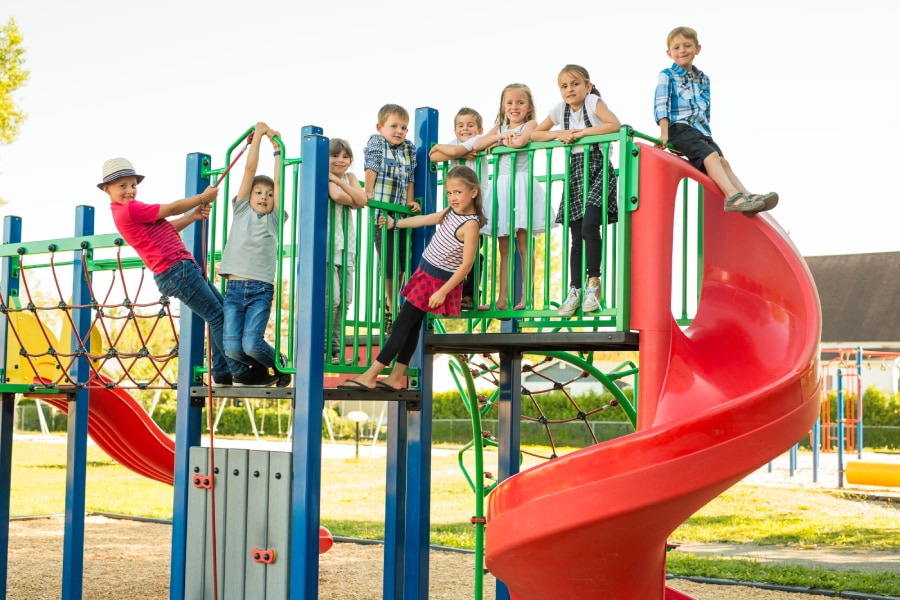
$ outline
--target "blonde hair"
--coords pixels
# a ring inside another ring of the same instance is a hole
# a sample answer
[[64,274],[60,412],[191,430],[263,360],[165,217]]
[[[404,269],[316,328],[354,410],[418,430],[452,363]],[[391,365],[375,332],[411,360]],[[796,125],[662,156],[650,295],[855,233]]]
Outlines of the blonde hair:
[[386,104],[380,108],[378,112],[378,123],[383,126],[391,116],[396,116],[409,122],[409,115],[406,109],[397,104]]
[[690,40],[699,45],[699,42],[697,32],[692,28],[685,26],[679,26],[670,31],[667,37],[667,50],[671,45],[672,41],[675,37],[680,36],[684,37],[689,40]]
[[454,126],[459,118],[463,116],[472,116],[476,119],[476,124],[479,129],[483,128],[483,121],[482,117],[478,111],[472,108],[463,106],[459,109],[454,118]]
[[589,72],[583,66],[572,64],[566,64],[561,70],[558,75],[558,78],[567,73],[571,73],[578,78],[582,79],[586,84],[590,82],[591,86],[589,93],[597,95],[598,97],[602,97],[599,91],[594,84],[590,80]]
[[482,189],[476,173],[470,168],[463,165],[452,167],[445,177],[445,181],[452,179],[458,179],[471,189],[477,190],[477,194],[473,199],[473,205],[480,227],[484,227],[488,221],[483,208]]
[[535,112],[535,107],[532,93],[530,89],[527,85],[519,83],[513,83],[506,86],[501,93],[500,106],[495,122],[496,125],[504,125],[509,123],[504,110],[504,101],[505,95],[509,90],[516,89],[524,91],[528,97],[529,105],[529,110],[526,115],[525,122],[533,120]]

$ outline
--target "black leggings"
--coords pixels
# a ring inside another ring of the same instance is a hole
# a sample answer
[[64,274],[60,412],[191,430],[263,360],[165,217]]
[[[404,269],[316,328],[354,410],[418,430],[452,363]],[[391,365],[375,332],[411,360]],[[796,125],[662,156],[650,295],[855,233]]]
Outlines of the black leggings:
[[[570,236],[571,240],[570,259],[570,286],[580,289],[582,285],[582,262],[583,252],[587,253],[587,271],[588,277],[600,277],[601,271],[601,256],[602,246],[601,242],[602,208],[588,204],[584,209],[584,214],[581,220],[570,221]],[[584,244],[584,250],[582,246],[582,240]]]
[[393,322],[391,333],[385,342],[376,360],[381,364],[389,365],[396,356],[398,363],[408,365],[410,360],[418,345],[420,327],[427,313],[416,307],[408,301],[403,304],[397,317]]

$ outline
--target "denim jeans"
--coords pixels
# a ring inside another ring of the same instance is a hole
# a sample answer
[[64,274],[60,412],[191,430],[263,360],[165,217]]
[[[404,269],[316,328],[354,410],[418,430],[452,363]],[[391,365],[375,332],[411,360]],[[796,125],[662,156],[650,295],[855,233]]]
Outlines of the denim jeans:
[[274,294],[274,284],[255,280],[228,280],[226,284],[226,294],[224,304],[224,345],[226,356],[230,359],[248,366],[261,366],[269,368],[275,367],[274,348],[265,341],[266,328],[269,320]]
[[247,367],[226,357],[224,350],[223,337],[224,316],[223,309],[224,299],[214,285],[205,278],[196,263],[191,260],[182,260],[161,273],[154,275],[154,279],[161,294],[176,298],[209,325],[212,350],[212,363],[210,371],[213,378],[218,379],[225,375],[241,376],[246,374]]

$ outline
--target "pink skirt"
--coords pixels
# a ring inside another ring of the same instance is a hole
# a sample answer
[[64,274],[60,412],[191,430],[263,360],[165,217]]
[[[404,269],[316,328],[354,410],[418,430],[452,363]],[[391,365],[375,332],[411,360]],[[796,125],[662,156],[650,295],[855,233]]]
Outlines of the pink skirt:
[[444,304],[435,309],[429,308],[428,302],[431,295],[440,289],[446,282],[418,268],[413,274],[400,294],[405,297],[407,302],[423,311],[445,316],[459,316],[462,293],[462,284],[457,286],[446,296]]

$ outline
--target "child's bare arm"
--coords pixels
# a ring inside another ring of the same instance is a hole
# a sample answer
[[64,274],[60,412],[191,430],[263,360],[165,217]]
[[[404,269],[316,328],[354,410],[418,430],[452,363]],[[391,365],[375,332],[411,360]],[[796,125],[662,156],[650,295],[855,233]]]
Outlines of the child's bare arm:
[[365,207],[368,203],[365,191],[360,185],[356,177],[351,173],[346,173],[348,181],[343,181],[343,179],[332,174],[329,174],[329,195],[332,200],[339,204],[350,206],[353,208]]
[[209,204],[216,200],[217,195],[219,191],[218,187],[208,186],[202,193],[192,197],[178,200],[167,204],[161,204],[158,211],[157,219],[166,219],[170,217],[182,215],[193,208],[203,204]]
[[499,126],[494,126],[488,133],[482,136],[473,144],[473,150],[478,151],[489,149],[499,144],[501,139],[503,139],[503,134],[499,134]]
[[465,157],[471,152],[463,145],[437,144],[430,149],[429,157],[432,162],[442,162]]
[[269,129],[267,133],[273,147],[273,154],[275,159],[274,166],[273,180],[274,184],[273,212],[277,215],[277,211],[280,205],[281,183],[282,163],[281,148],[275,138],[280,138],[280,133],[273,129]]
[[208,218],[211,212],[211,204],[200,204],[198,207],[178,218],[170,220],[170,222],[174,227],[179,232],[195,221]]
[[252,140],[248,152],[243,177],[236,198],[237,201],[248,199],[251,191],[253,181],[258,167],[260,146],[262,138],[268,134],[269,128],[264,122],[258,122],[255,127]]
[[372,169],[365,169],[365,191],[367,200],[369,201],[373,200],[374,194],[374,186],[377,176],[377,172]]
[[420,204],[416,201],[415,197],[415,193],[414,186],[410,183],[407,187],[407,197],[406,206],[411,209],[412,213],[417,213],[421,212],[421,208]]
[[517,148],[521,148],[527,145],[531,140],[532,133],[537,126],[537,120],[532,120],[528,122],[518,135],[510,136],[505,143],[510,147]]
[[669,118],[663,118],[659,120],[660,132],[661,145],[664,150],[668,142]]
[[562,130],[551,131],[554,125],[552,118],[548,116],[538,125],[532,133],[532,140],[537,142],[546,141],[551,141],[557,138]]
[[420,227],[440,224],[449,208],[440,211],[427,214],[423,214],[396,220],[390,216],[385,216],[379,217],[377,225],[382,226],[386,225],[388,229],[393,229],[396,222],[397,229],[412,229]]

